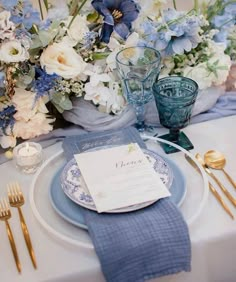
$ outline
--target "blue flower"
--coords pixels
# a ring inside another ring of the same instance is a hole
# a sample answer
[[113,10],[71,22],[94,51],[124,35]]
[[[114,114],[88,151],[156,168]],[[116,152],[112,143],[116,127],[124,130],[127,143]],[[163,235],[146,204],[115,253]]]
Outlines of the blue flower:
[[56,84],[56,79],[59,77],[55,74],[53,74],[51,75],[46,73],[43,69],[39,68],[36,68],[35,71],[35,76],[36,78],[33,83],[33,88],[36,93],[36,100],[40,97],[44,96],[49,94],[49,90],[53,89]]
[[8,10],[17,5],[18,1],[19,0],[1,0],[0,3],[3,8],[7,10]]
[[[214,36],[214,40],[217,42],[220,42],[225,44],[226,47],[230,42],[228,39],[229,33],[232,27],[233,28],[236,24],[236,3],[232,3],[227,5],[226,5],[219,15],[214,16],[211,22],[212,27],[217,29],[220,31]],[[224,1],[225,4],[227,4],[227,1]]]
[[127,38],[130,32],[131,28],[131,24],[138,16],[139,12],[138,5],[132,0],[92,0],[92,4],[96,11],[104,17],[104,22],[101,33],[101,41],[108,43],[110,39],[111,33],[115,30],[123,39]]
[[0,88],[4,88],[5,86],[4,82],[5,80],[5,72],[1,71],[0,74]]
[[162,21],[155,25],[155,29],[151,28],[149,30],[145,36],[146,40],[153,42],[153,46],[161,52],[163,56],[170,56],[174,54],[182,54],[186,51],[187,53],[197,46],[201,41],[200,37],[199,32],[201,25],[201,20],[197,16],[193,15],[188,15],[183,12],[180,12],[173,9],[164,10]]
[[16,110],[14,106],[13,105],[5,107],[1,112],[0,110],[0,127],[3,131],[4,134],[7,135],[7,133],[6,131],[9,126],[12,131],[15,121],[14,115],[16,112]]
[[15,0],[1,0],[1,6],[5,9],[11,12],[11,21],[18,25],[23,25],[27,30],[31,29],[32,25],[35,24],[37,25],[40,24],[40,13],[35,9],[33,7],[30,1],[28,0],[22,1],[21,5]]

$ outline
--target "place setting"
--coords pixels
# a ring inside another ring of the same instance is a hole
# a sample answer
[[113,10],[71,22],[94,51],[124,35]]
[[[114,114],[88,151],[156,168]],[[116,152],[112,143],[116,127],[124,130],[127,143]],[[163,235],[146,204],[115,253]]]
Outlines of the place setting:
[[[186,225],[181,225],[179,221],[181,217],[176,205],[181,205],[186,189],[185,179],[180,169],[172,163],[165,160],[157,154],[147,149],[142,149],[135,143],[129,143],[125,145],[113,146],[103,146],[85,151],[79,154],[75,154],[73,159],[61,168],[53,178],[49,190],[49,194],[51,203],[56,212],[65,220],[79,228],[88,230],[93,242],[94,246],[107,276],[111,265],[107,268],[102,262],[107,261],[115,262],[117,258],[111,258],[108,251],[103,253],[103,247],[106,246],[111,251],[114,247],[114,251],[119,253],[117,244],[110,241],[112,237],[116,238],[117,242],[124,242],[124,240],[133,240],[133,230],[142,228],[142,224],[147,225],[149,221],[153,224],[156,219],[159,223],[165,225],[162,218],[166,212],[165,209],[171,210],[170,219],[173,215],[175,219],[173,222],[180,224],[181,228]],[[141,235],[137,242],[138,245],[143,243],[144,238],[151,240],[146,237]],[[171,190],[173,197],[171,201],[164,199],[159,199],[170,195]],[[173,227],[171,223],[166,226],[170,234]],[[122,246],[120,255],[123,256],[126,251]],[[102,157],[104,165],[99,168],[99,163]],[[125,238],[121,236],[126,233],[132,237]],[[154,229],[152,225],[150,233],[154,234]],[[123,225],[123,230],[119,233],[118,231]],[[99,237],[105,232],[104,238]],[[160,208],[155,208],[155,205],[160,205]],[[136,227],[136,220],[140,221]],[[163,209],[160,216],[157,214]],[[103,226],[109,230],[104,231]],[[187,242],[185,236],[184,245]],[[177,226],[172,230],[176,231]],[[134,250],[130,250],[131,255]],[[118,273],[115,269],[113,273]],[[113,221],[112,226],[109,222]],[[160,252],[162,247],[160,243]],[[66,147],[64,144],[64,151]],[[109,240],[105,238],[108,236]]]

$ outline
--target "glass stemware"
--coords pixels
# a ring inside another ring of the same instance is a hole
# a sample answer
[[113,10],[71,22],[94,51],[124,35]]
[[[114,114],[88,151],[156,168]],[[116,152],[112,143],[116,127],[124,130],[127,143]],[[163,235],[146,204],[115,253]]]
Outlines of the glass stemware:
[[[182,132],[180,130],[188,125],[191,117],[192,111],[198,92],[198,86],[196,82],[191,79],[185,77],[179,76],[169,76],[161,79],[154,83],[153,88],[155,100],[157,108],[159,115],[161,125],[169,129],[169,134],[164,135],[159,137],[164,139],[175,143],[187,150],[193,149],[193,145],[186,135]],[[163,148],[166,153],[173,153],[179,151],[173,147],[163,143]]]
[[145,106],[149,101],[153,99],[153,92],[152,88],[153,84],[159,76],[160,70],[160,64],[161,58],[160,53],[156,50],[152,48],[148,47],[129,47],[120,51],[116,56],[116,62],[118,71],[121,78],[124,94],[129,104],[132,104],[135,110],[136,115],[137,119],[136,128],[141,132],[146,129],[145,120]]

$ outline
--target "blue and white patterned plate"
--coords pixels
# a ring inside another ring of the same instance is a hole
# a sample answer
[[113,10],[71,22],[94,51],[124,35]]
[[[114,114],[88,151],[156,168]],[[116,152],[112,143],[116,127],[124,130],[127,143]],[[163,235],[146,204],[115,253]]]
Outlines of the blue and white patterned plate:
[[[76,161],[73,157],[67,164],[64,168],[61,174],[61,185],[64,192],[70,199],[79,205],[91,210],[96,210],[93,200],[90,194],[79,169],[77,165]],[[158,155],[150,150],[142,149],[147,158],[152,165],[156,172],[159,174],[162,181],[166,186],[169,189],[173,181],[173,173],[171,169],[167,163]],[[117,213],[133,211],[139,209],[149,206],[157,200],[151,201],[122,208],[109,211],[111,213]]]

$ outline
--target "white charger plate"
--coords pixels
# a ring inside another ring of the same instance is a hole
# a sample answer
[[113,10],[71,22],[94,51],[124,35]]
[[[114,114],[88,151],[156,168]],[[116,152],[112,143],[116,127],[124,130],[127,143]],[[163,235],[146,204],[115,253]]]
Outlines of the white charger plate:
[[[56,212],[52,206],[50,199],[48,195],[54,175],[55,171],[58,171],[62,167],[65,162],[62,149],[60,151],[48,159],[43,164],[35,174],[30,187],[29,194],[30,205],[35,216],[38,221],[46,231],[56,239],[58,239],[62,242],[71,244],[74,246],[82,247],[90,249],[94,248],[87,231],[77,227],[65,220]],[[207,201],[208,195],[208,178],[202,167],[196,161],[193,155],[179,146],[168,141],[155,137],[145,136],[146,139],[152,140],[155,142],[165,143],[175,147],[191,158],[195,162],[201,173],[201,177],[202,181],[196,192],[201,194],[200,199],[198,203],[193,210],[189,211],[183,208],[183,215],[189,227],[194,223],[201,213],[201,212]],[[196,202],[195,197],[190,197],[188,206],[191,206],[192,201]],[[184,206],[186,201],[182,201]],[[194,177],[198,174],[194,173]],[[188,190],[191,187],[187,187]]]
[[[82,176],[76,161],[73,157],[64,167],[60,176],[62,189],[67,196],[74,202],[79,205],[88,209],[96,211],[96,207],[91,196]],[[172,169],[169,165],[164,159],[154,152],[146,149],[142,149],[143,152],[148,160],[151,164],[155,171],[159,174],[160,178],[165,186],[169,189],[171,187],[173,180],[173,173]],[[155,199],[154,201],[150,201],[121,208],[108,211],[106,212],[113,213],[120,213],[134,211],[148,206],[157,201]],[[108,147],[100,147],[96,150],[99,150]],[[185,185],[182,189],[186,189]]]

